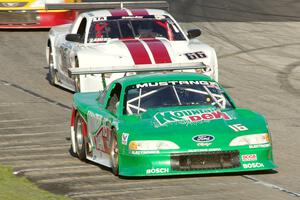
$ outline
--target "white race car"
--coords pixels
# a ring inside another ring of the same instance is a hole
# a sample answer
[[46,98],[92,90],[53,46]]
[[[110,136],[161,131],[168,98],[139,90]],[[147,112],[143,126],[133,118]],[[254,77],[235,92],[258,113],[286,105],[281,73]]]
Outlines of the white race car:
[[[218,79],[218,67],[216,54],[214,49],[196,39],[202,32],[198,29],[188,30],[186,35],[178,24],[170,14],[164,10],[152,9],[123,9],[103,10],[98,10],[81,13],[73,23],[54,27],[50,31],[46,51],[47,59],[49,67],[49,72],[50,82],[54,85],[59,85],[70,90],[78,92],[85,92],[101,90],[105,87],[102,82],[100,74],[82,75],[73,77],[68,74],[68,68],[85,68],[114,67],[116,68],[129,66],[170,64],[197,63],[201,62],[207,66],[206,69],[195,70],[196,72],[208,75],[217,81]],[[125,74],[105,74],[106,83],[109,83]]]

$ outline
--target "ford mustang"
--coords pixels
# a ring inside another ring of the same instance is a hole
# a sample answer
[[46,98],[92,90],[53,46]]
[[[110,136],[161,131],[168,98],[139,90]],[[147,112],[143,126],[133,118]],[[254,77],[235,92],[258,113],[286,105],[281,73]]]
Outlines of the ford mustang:
[[219,84],[208,76],[196,73],[174,73],[152,73],[127,76],[113,81],[107,88],[100,92],[76,93],[73,98],[73,105],[71,121],[71,131],[72,151],[82,160],[88,160],[111,168],[114,175],[131,176],[179,175],[186,174],[199,174],[269,170],[276,167],[273,161],[271,136],[265,118],[259,113],[243,108],[238,108],[230,97]]
[[[103,86],[99,79],[99,75],[83,75],[73,78],[68,75],[68,69],[73,68],[90,68],[110,66],[125,66],[139,65],[191,63],[202,62],[206,64],[207,68],[196,71],[205,74],[218,81],[218,67],[216,54],[214,49],[196,39],[201,33],[199,29],[188,30],[186,34],[170,14],[164,10],[154,9],[123,9],[103,10],[90,11],[81,13],[73,23],[54,27],[50,31],[46,51],[47,59],[49,67],[49,79],[51,84],[55,85],[59,85],[70,90],[80,92],[85,92],[102,90]],[[108,83],[124,75],[123,74],[104,74]]]

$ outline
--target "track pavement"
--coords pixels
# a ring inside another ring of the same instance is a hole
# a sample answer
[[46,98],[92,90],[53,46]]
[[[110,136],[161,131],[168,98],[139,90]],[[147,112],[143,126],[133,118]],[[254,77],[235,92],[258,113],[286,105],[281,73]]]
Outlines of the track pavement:
[[[127,179],[114,177],[109,170],[100,166],[82,162],[70,155],[69,126],[70,110],[72,93],[49,85],[47,78],[47,70],[44,50],[47,38],[47,31],[0,31],[0,70],[0,163],[13,166],[16,174],[26,176],[42,188],[69,196],[75,199],[184,199],[270,199],[274,200],[291,199],[296,199],[300,197],[299,143],[300,99],[300,22],[294,21],[282,21],[244,20],[233,22],[205,18],[204,14],[189,21],[182,24],[186,29],[200,27],[204,34],[199,38],[214,47],[218,54],[220,70],[220,82],[224,85],[235,101],[237,105],[259,111],[267,117],[273,140],[275,160],[279,167],[276,172],[264,174],[260,173],[204,176],[193,176]],[[195,5],[192,9],[198,9]]]

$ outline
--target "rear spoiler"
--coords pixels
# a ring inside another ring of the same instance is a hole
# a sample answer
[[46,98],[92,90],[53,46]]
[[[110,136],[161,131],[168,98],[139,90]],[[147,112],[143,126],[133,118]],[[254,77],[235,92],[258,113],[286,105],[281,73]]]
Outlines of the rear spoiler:
[[70,68],[68,69],[68,73],[70,77],[76,75],[98,74],[117,73],[138,72],[156,72],[167,71],[180,70],[201,69],[206,69],[207,66],[202,62],[198,62],[200,63],[193,63],[167,64],[152,64],[142,65],[122,66],[110,66],[104,67],[84,68]]
[[125,2],[119,1],[115,1],[117,2],[98,2],[70,3],[46,3],[45,8],[47,10],[87,10],[108,9],[125,8],[134,9],[148,8],[159,9],[169,10],[169,5],[167,1],[123,1]]
[[106,87],[105,74],[112,73],[117,73],[138,72],[159,72],[168,71],[179,70],[184,71],[182,70],[201,69],[205,69],[208,67],[202,62],[198,62],[200,63],[193,63],[167,64],[151,64],[143,65],[121,66],[109,66],[105,67],[85,68],[70,68],[68,69],[68,73],[69,77],[83,75],[88,75],[101,74],[103,86]]

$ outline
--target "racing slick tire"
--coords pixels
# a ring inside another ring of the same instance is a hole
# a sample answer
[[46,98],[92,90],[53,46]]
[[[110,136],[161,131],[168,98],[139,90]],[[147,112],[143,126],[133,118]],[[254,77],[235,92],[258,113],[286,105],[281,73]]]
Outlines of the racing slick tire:
[[82,118],[79,114],[77,114],[75,120],[74,128],[75,136],[75,146],[77,155],[80,160],[85,161],[86,159],[86,138],[83,133],[84,131],[83,123],[84,123],[83,119]]
[[54,68],[53,53],[52,48],[50,43],[49,48],[49,61],[48,65],[49,69],[49,81],[51,85],[56,85],[58,81],[57,77],[57,73],[55,69]]
[[112,173],[116,176],[118,176],[119,172],[119,151],[117,139],[116,134],[114,129],[113,128],[112,134],[111,151],[110,156],[111,154],[111,163]]
[[[80,92],[80,76],[76,76],[74,79],[75,88],[75,92]],[[75,68],[79,68],[79,64],[77,56],[75,59]]]

